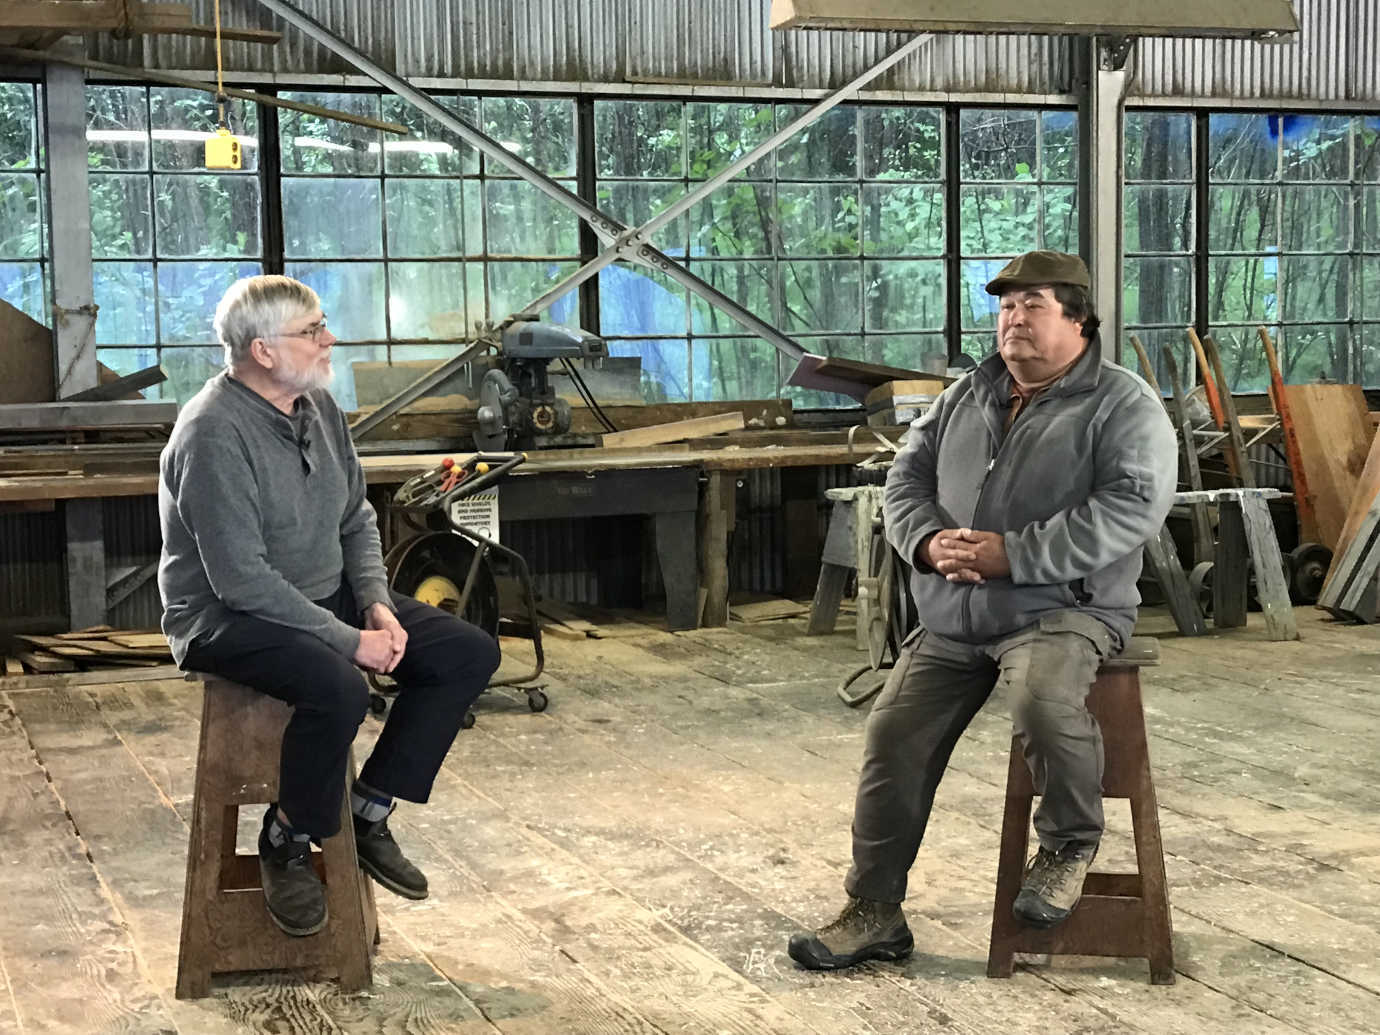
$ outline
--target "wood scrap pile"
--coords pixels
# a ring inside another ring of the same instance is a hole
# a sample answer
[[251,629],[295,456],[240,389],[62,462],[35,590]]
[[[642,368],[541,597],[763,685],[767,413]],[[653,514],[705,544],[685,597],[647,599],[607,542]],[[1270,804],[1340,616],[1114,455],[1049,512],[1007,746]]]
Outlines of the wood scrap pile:
[[60,673],[94,669],[149,668],[171,664],[172,658],[164,635],[158,630],[117,630],[104,625],[78,631],[51,635],[15,635],[16,646],[5,660],[5,675]]
[[537,610],[542,622],[543,637],[572,640],[646,637],[654,628],[665,629],[665,621],[649,615],[631,615],[586,604],[572,605],[548,599],[537,603]]
[[1380,571],[1380,435],[1371,444],[1366,462],[1353,491],[1344,524],[1338,537],[1337,548],[1317,605],[1342,619],[1371,623],[1377,621],[1377,575]]

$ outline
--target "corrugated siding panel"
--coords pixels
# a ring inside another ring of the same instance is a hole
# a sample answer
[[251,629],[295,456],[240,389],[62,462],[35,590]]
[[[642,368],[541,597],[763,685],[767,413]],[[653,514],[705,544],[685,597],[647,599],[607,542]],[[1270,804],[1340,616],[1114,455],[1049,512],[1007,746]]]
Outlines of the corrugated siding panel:
[[66,614],[63,512],[59,508],[51,512],[0,514],[0,620],[58,618]]
[[1380,5],[1374,0],[1300,0],[1295,4],[1301,31],[1286,43],[1169,39],[1141,40],[1136,59],[1137,73],[1131,88],[1132,96],[1213,98],[1255,100],[1380,101]]
[[[159,558],[161,545],[156,496],[106,498],[103,506],[107,580],[111,580],[124,569],[143,566]],[[134,629],[155,628],[161,623],[162,607],[155,578],[151,578],[107,614],[107,623],[118,628]]]
[[[533,82],[609,83],[670,82],[770,85],[795,89],[825,89],[839,86],[877,62],[909,37],[892,34],[793,31],[774,33],[768,28],[769,0],[527,0],[517,5],[508,0],[298,0],[298,6],[382,65],[406,77]],[[871,88],[929,92],[987,91],[1042,94],[1069,92],[1068,42],[1058,37],[938,37],[925,51],[882,77]],[[289,81],[294,75],[355,74],[353,69],[290,27],[276,48],[229,42],[224,49],[225,68],[230,72],[273,73]],[[91,38],[92,57],[128,65],[167,69],[214,69],[214,44],[208,39],[168,36],[120,41],[105,33]],[[270,14],[249,0],[226,0],[222,8],[225,24],[282,28]],[[213,0],[190,0],[197,19],[209,25],[213,19]]]

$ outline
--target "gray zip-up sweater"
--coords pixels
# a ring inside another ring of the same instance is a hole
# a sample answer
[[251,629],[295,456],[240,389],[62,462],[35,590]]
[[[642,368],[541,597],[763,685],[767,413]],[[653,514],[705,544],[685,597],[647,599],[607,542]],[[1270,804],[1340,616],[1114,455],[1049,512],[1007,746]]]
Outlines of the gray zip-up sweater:
[[[1123,646],[1135,623],[1143,544],[1160,530],[1171,506],[1177,482],[1177,445],[1162,402],[1142,379],[1127,369],[1103,360],[1097,339],[1064,377],[1038,395],[1004,436],[1003,427],[1013,382],[999,354],[994,354],[942,393],[928,413],[912,424],[907,444],[898,454],[887,478],[884,509],[887,539],[912,565],[911,586],[922,625],[937,634],[970,643],[986,642],[1023,629],[1056,612],[1076,611],[1099,619]],[[955,526],[1002,533],[1012,575],[980,584],[952,583],[917,559],[916,550],[928,534]]]
[[360,631],[312,601],[327,598],[347,579],[361,612],[375,602],[390,603],[374,509],[366,500],[364,476],[343,415],[328,391],[318,390],[301,397],[291,418],[225,372],[214,377],[183,407],[161,459],[158,501],[163,544],[157,579],[165,610],[162,625],[175,659],[182,664],[191,640],[225,622],[231,612],[240,612],[315,635],[348,658],[358,649]]

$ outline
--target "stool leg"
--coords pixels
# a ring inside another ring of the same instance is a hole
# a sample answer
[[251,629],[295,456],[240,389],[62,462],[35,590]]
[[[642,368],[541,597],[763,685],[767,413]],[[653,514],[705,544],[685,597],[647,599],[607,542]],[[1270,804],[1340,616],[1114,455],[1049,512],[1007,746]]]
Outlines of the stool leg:
[[987,974],[989,978],[1009,978],[1013,973],[1015,948],[1021,932],[1020,925],[1011,911],[1020,888],[1028,845],[1033,795],[1020,789],[1029,784],[1028,774],[1018,746],[1013,737],[1010,759],[1001,836]]
[[198,783],[195,795],[189,840],[188,857],[175,992],[178,999],[204,998],[210,993],[211,962],[206,950],[211,941],[210,919],[207,911],[216,894],[222,851],[220,842],[223,834],[219,816],[211,815],[211,808]]
[[1149,964],[1152,984],[1174,984],[1176,979],[1173,960],[1172,925],[1156,799],[1147,758],[1138,792],[1131,797],[1130,806],[1138,869],[1141,879],[1141,902],[1144,918],[1145,951]]
[[[348,783],[341,804],[341,829],[336,835],[323,841],[322,848],[330,926],[338,935],[338,981],[343,992],[357,991],[369,987],[372,982],[372,947],[378,935],[376,915],[372,913],[372,891],[364,886],[370,880],[359,869],[355,844]],[[355,771],[352,751],[348,771],[352,784]]]

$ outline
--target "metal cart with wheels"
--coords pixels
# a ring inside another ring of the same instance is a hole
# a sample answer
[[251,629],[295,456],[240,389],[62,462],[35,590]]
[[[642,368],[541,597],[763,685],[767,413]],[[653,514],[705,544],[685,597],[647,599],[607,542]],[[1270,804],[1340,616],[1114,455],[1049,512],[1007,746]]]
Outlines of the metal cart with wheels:
[[[438,466],[406,481],[394,494],[393,509],[412,533],[389,549],[383,560],[391,589],[457,615],[498,639],[502,610],[501,584],[517,587],[518,605],[534,645],[535,665],[532,672],[491,682],[488,688],[507,685],[525,693],[530,711],[543,712],[549,702],[543,686],[536,683],[544,668],[544,655],[534,587],[528,567],[522,555],[456,519],[453,504],[490,488],[526,459],[525,453],[477,454],[459,463],[448,457]],[[371,711],[380,715],[387,711],[391,679],[372,675]],[[463,728],[474,726],[473,712],[465,716]]]

